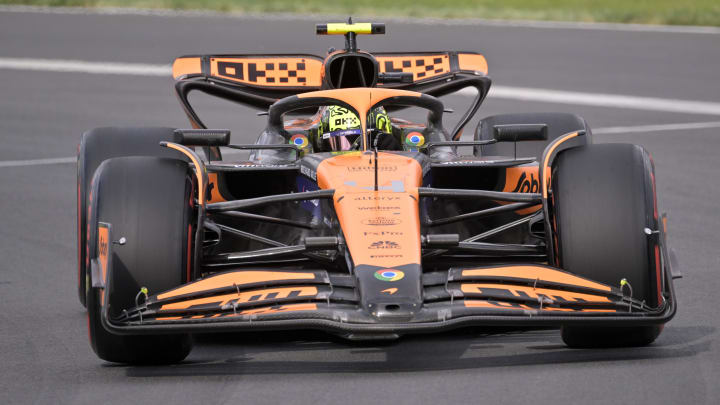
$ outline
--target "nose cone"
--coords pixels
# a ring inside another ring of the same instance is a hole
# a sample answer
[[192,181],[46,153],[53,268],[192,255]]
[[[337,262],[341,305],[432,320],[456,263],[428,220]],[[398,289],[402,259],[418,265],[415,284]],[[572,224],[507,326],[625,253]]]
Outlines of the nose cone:
[[370,304],[369,310],[372,316],[380,321],[393,322],[406,322],[411,321],[418,309],[418,304],[414,302],[401,303],[395,302],[388,303],[384,302]]
[[392,322],[404,322],[412,320],[422,307],[422,274],[420,265],[412,264],[389,268],[381,268],[374,266],[360,265],[354,269],[360,294],[362,308],[379,321]]
[[[375,162],[373,157],[361,154],[347,154],[325,160],[318,166],[317,175],[320,188],[334,188],[334,205],[352,261],[363,310],[376,319],[385,322],[397,322],[410,321],[422,308],[422,285],[420,224],[417,188],[422,182],[422,171],[419,162],[411,157],[381,152]],[[375,190],[375,164],[377,164],[378,190]]]

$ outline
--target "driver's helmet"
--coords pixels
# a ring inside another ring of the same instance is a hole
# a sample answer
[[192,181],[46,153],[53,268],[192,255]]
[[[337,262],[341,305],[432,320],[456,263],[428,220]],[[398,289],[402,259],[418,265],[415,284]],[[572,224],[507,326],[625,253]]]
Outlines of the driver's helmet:
[[[354,112],[347,108],[337,105],[333,105],[325,108],[321,115],[321,120],[318,129],[318,137],[317,142],[322,151],[346,151],[354,149],[359,149],[360,137],[362,134],[360,119]],[[375,108],[368,118],[367,124],[369,128],[376,128],[385,133],[392,133],[390,118],[382,107]]]

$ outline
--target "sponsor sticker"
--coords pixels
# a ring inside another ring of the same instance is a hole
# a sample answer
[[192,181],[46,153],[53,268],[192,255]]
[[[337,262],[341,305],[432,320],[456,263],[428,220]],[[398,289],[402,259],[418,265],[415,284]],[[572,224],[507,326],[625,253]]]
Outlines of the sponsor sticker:
[[372,235],[377,236],[386,236],[384,235],[391,236],[402,236],[404,232],[394,231],[365,231],[363,232],[364,236]]
[[392,282],[400,280],[404,277],[404,272],[399,270],[387,269],[383,269],[375,272],[374,275],[375,278],[382,281]]
[[380,241],[373,242],[369,247],[369,249],[399,249],[400,245],[396,242],[390,241],[385,240],[385,241],[380,240]]
[[424,145],[425,141],[425,139],[423,135],[419,132],[410,132],[405,138],[405,143],[410,146],[413,147],[418,147]]
[[382,254],[380,255],[371,255],[369,256],[373,259],[384,259],[397,258],[401,258],[404,256],[400,254],[387,255],[389,254]]
[[384,226],[397,225],[401,223],[400,219],[395,218],[379,217],[375,217],[373,218],[365,219],[361,222],[366,225],[377,226]]
[[[346,168],[348,172],[373,172],[376,168],[373,166],[347,166]],[[394,172],[398,170],[398,166],[392,165],[378,165],[378,172]]]
[[307,137],[305,135],[301,134],[294,134],[290,139],[289,143],[294,145],[300,148],[301,149],[303,149],[308,146],[309,142]]
[[301,166],[300,168],[300,172],[304,175],[312,179],[313,180],[317,180],[317,176],[316,171],[306,166]]
[[402,199],[398,196],[358,196],[353,198],[353,200],[358,201],[394,201]]
[[402,209],[398,206],[367,206],[363,207],[358,207],[358,210],[363,211],[385,211],[398,210]]
[[530,193],[535,193],[539,192],[539,181],[534,178],[534,174],[530,172],[530,178],[528,179],[525,172],[523,172],[518,180],[516,187],[511,192]]

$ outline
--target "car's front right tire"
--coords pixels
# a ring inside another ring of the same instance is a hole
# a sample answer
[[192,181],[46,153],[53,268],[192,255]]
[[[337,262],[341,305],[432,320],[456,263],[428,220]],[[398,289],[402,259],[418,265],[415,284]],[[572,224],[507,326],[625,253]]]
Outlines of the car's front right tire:
[[[654,171],[649,154],[640,146],[628,144],[596,144],[562,151],[553,162],[551,197],[556,236],[558,265],[569,272],[619,288],[623,279],[629,283],[633,298],[652,308],[662,304],[661,275],[658,239],[645,230],[658,231],[658,217],[655,193]],[[663,329],[661,325],[615,327],[578,326],[568,325],[562,328],[562,338],[568,346],[585,348],[635,346],[647,345],[654,341]]]

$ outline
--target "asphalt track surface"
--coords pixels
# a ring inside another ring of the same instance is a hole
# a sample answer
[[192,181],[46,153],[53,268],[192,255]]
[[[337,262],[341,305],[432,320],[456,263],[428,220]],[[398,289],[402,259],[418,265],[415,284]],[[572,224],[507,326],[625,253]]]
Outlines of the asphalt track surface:
[[[572,350],[563,346],[557,331],[465,331],[432,336],[407,337],[390,345],[352,345],[321,334],[283,333],[202,337],[184,364],[167,367],[131,367],[111,365],[97,359],[88,344],[84,311],[76,299],[75,170],[74,164],[3,166],[0,176],[0,403],[193,403],[495,403],[720,403],[720,349],[717,344],[720,323],[719,240],[720,172],[717,167],[720,145],[719,128],[599,133],[595,142],[630,142],[644,145],[655,158],[660,210],[669,213],[670,240],[685,278],[676,282],[680,310],[654,345],[638,349]],[[384,38],[360,38],[360,45],[370,50],[480,50],[487,55],[495,84],[714,102],[720,102],[720,35],[484,26],[417,25],[405,23],[390,25]],[[330,46],[341,46],[341,38],[315,38],[310,21],[192,17],[53,15],[38,13],[0,13],[0,57],[66,59],[164,64],[181,54],[244,52],[308,52],[321,54]],[[162,125],[186,127],[186,121],[172,93],[171,78],[12,70],[0,70],[0,162],[73,156],[82,131],[104,125]],[[490,99],[482,107],[479,117],[503,112],[566,111],[582,114],[593,128],[621,127],[718,121],[718,116]],[[233,127],[233,142],[251,142],[264,123],[252,113],[230,105],[207,102],[207,122],[216,127]]]

